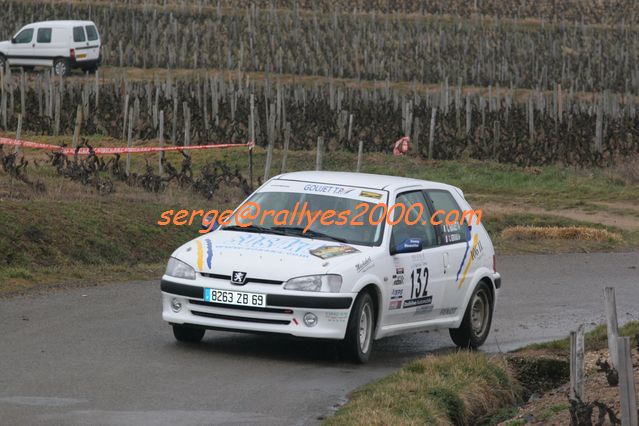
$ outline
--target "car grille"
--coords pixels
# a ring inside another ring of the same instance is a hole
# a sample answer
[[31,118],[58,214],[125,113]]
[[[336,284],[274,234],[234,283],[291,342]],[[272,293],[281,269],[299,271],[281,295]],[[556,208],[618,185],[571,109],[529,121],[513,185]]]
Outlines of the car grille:
[[293,314],[293,310],[289,309],[277,308],[260,307],[248,306],[233,305],[220,303],[208,302],[206,301],[189,299],[189,303],[195,305],[207,306],[207,307],[239,310],[254,311],[268,313]]
[[286,325],[290,324],[291,320],[286,320],[258,318],[253,318],[241,317],[226,315],[204,312],[190,310],[193,315],[211,318],[243,322],[247,322],[269,324]]
[[[266,284],[273,285],[281,285],[284,281],[266,279],[250,277],[246,277],[245,284],[252,283]],[[204,273],[201,272],[200,275],[204,277],[229,281],[231,280],[231,276],[222,274]]]

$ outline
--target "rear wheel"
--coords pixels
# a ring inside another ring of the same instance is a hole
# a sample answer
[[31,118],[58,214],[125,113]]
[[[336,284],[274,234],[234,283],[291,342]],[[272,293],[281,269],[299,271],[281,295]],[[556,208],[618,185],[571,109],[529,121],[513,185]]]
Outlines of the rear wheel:
[[172,325],[174,337],[180,342],[197,343],[201,341],[205,333],[205,329],[201,328],[188,327],[183,325],[174,324]]
[[54,71],[56,75],[61,76],[68,76],[70,73],[71,68],[68,60],[64,58],[59,58],[54,61]]
[[343,343],[345,355],[354,362],[361,363],[367,362],[370,356],[372,350],[375,325],[375,311],[372,296],[367,292],[359,294],[354,303],[346,330],[346,337]]
[[460,327],[456,329],[450,329],[449,333],[454,343],[461,348],[470,348],[475,349],[481,346],[487,338],[489,333],[492,320],[493,310],[493,305],[490,290],[487,284],[482,281],[477,286],[473,292]]

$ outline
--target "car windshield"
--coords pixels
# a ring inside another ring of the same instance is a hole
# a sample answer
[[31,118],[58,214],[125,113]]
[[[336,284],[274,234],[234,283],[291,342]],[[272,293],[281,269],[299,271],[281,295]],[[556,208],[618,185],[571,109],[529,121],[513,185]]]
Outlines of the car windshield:
[[[337,196],[291,192],[260,192],[255,194],[245,203],[245,207],[239,208],[223,229],[247,232],[260,232],[320,239],[358,245],[374,246],[381,244],[384,229],[383,212],[381,208],[373,209],[381,200],[367,202],[356,199]],[[334,215],[322,221],[322,215],[329,211],[335,211]],[[251,214],[241,213],[243,209]]]

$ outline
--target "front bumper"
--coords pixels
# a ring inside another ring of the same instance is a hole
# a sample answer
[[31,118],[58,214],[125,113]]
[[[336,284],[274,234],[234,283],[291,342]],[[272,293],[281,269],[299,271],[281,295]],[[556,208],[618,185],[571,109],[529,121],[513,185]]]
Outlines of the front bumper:
[[[207,328],[260,333],[273,333],[304,337],[328,339],[344,339],[351,306],[356,294],[334,294],[285,291],[280,287],[269,285],[256,285],[231,288],[221,283],[196,281],[188,284],[163,279],[161,284],[163,307],[162,319],[173,324],[182,324]],[[266,307],[262,308],[206,302],[204,298],[204,288],[217,288],[266,294]],[[317,316],[317,324],[311,327],[305,325],[303,316],[310,312]],[[172,309],[171,302],[175,298],[181,303],[182,307],[177,313]]]

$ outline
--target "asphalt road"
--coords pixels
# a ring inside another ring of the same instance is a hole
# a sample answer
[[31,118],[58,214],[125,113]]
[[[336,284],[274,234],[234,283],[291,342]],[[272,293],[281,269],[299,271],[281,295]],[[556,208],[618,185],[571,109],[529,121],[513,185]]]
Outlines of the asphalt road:
[[[44,293],[0,301],[0,423],[8,425],[19,424],[137,424],[268,424],[281,425],[316,424],[358,386],[392,372],[408,360],[429,352],[450,350],[451,344],[446,332],[435,332],[388,338],[378,342],[370,363],[364,366],[351,365],[340,360],[333,345],[243,334],[208,332],[202,345],[190,346],[176,344],[169,327],[161,321],[158,282],[135,282]],[[593,324],[603,320],[602,288],[608,284],[616,287],[620,323],[639,318],[639,252],[616,254],[539,255],[503,257],[498,260],[503,277],[503,288],[492,331],[485,351],[505,351],[530,342],[562,337],[580,323]]]

